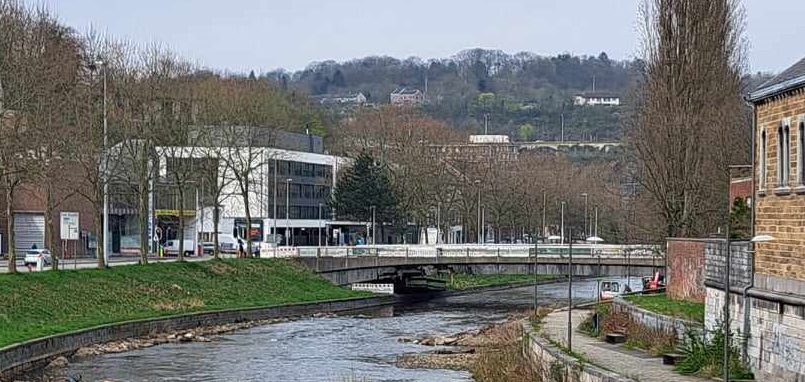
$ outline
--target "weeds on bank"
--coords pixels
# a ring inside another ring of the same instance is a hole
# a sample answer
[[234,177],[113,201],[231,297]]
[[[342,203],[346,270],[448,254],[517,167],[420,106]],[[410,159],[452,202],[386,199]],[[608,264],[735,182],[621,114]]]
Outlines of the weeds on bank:
[[[524,338],[522,325],[507,325],[505,330],[501,330],[496,337],[495,346],[481,348],[476,363],[470,368],[476,381],[483,382],[535,381],[541,380],[522,352]],[[529,318],[533,320],[537,318],[532,314]]]
[[594,337],[603,338],[608,333],[622,333],[627,335],[627,341],[624,347],[631,348],[637,348],[655,356],[661,355],[676,350],[678,343],[676,333],[651,328],[636,322],[626,313],[616,313],[612,311],[611,305],[607,304],[598,305],[596,312],[599,323],[597,328],[595,324],[596,315],[591,315],[581,323],[578,329],[581,332]]
[[[718,377],[723,377],[723,366],[724,345],[725,333],[718,325],[719,328],[712,332],[709,340],[705,340],[701,336],[691,333],[687,333],[685,342],[681,348],[682,353],[686,358],[680,362],[675,366],[675,370],[681,374],[686,375],[694,375],[707,378]],[[732,346],[729,353],[730,373],[729,379],[754,379],[753,374],[749,368],[740,358],[738,346]]]

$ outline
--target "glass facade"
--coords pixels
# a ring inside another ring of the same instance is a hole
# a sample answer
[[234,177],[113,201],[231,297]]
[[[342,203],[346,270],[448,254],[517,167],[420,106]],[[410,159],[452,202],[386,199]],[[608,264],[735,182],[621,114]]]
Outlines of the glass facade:
[[[276,163],[277,219],[285,219],[287,210],[289,219],[306,219],[315,220],[319,219],[319,207],[321,203],[321,219],[326,219],[332,215],[328,207],[333,185],[333,166],[282,160],[273,160],[269,162],[268,175],[269,190],[274,188],[274,167]],[[273,218],[273,196],[269,202],[268,218]],[[286,209],[286,199],[289,203]],[[292,179],[288,183],[287,179]]]

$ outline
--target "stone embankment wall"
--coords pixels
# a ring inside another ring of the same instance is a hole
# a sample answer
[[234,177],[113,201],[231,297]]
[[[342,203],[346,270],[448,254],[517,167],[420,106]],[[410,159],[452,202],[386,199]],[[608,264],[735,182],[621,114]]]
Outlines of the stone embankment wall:
[[567,354],[561,349],[551,344],[547,339],[540,337],[534,330],[529,321],[524,326],[524,343],[523,350],[525,355],[540,376],[542,381],[551,382],[637,382],[634,380],[581,361]]
[[283,317],[302,316],[319,313],[345,312],[391,305],[397,300],[392,296],[353,299],[314,303],[206,312],[111,324],[33,340],[0,349],[0,381],[12,380],[13,376],[44,364],[48,360],[59,355],[71,353],[78,349],[89,345],[136,337],[206,326]]
[[[643,309],[630,302],[618,297],[613,300],[612,308],[614,312],[627,314],[637,323],[653,329],[674,334],[680,340],[684,340],[686,332],[692,332],[700,336],[704,334],[704,325],[700,323],[673,317],[663,315]],[[651,298],[649,294],[644,298]]]

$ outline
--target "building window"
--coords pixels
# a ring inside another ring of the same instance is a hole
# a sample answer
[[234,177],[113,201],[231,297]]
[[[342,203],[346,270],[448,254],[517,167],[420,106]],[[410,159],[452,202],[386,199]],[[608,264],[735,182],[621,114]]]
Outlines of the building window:
[[787,123],[782,125],[782,122],[778,128],[777,141],[777,186],[781,188],[788,186],[789,182],[790,166],[790,155],[789,127]]
[[759,180],[759,185],[760,189],[765,189],[766,179],[767,160],[766,155],[766,144],[767,142],[765,128],[761,133],[760,153],[759,155],[760,159]]
[[800,186],[805,184],[805,153],[802,151],[805,150],[805,120],[801,119],[799,123],[797,135],[797,182]]

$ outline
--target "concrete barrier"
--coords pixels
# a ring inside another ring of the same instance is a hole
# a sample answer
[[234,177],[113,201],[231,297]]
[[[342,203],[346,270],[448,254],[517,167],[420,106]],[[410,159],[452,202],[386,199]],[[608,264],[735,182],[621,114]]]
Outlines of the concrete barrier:
[[590,364],[586,363],[567,354],[561,349],[550,343],[547,339],[539,337],[529,322],[524,322],[524,344],[523,349],[525,357],[532,362],[532,366],[544,381],[585,382],[636,382],[638,381]]
[[[696,322],[674,317],[664,315],[643,309],[628,301],[621,297],[617,297],[612,301],[613,312],[628,314],[634,322],[649,328],[668,333],[673,333],[679,341],[684,341],[687,332],[692,332],[702,337],[704,331],[704,325]],[[650,298],[662,295],[644,295],[645,298]]]
[[392,305],[397,300],[392,296],[340,300],[312,303],[292,304],[288,305],[203,312],[109,324],[81,330],[32,340],[0,348],[0,381],[12,381],[13,376],[42,366],[54,357],[65,354],[69,354],[80,348],[94,344],[188,329],[203,326],[212,326],[228,323],[285,317],[310,315],[316,313],[328,313],[352,311]]

